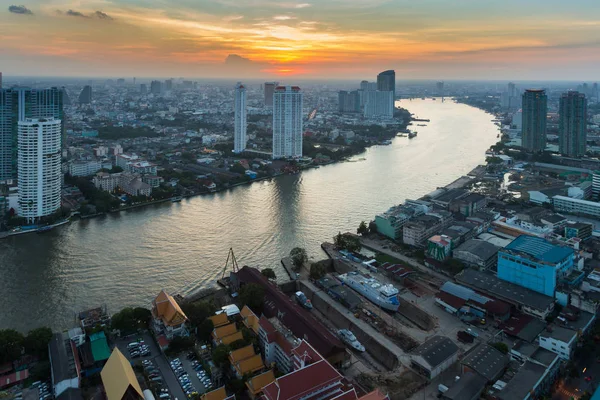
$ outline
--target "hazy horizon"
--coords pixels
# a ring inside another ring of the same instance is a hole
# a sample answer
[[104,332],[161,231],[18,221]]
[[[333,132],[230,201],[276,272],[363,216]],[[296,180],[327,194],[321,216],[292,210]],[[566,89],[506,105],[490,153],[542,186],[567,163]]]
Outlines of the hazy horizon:
[[398,79],[413,80],[575,81],[598,80],[600,59],[600,23],[595,15],[600,15],[600,2],[589,0],[566,2],[555,0],[506,1],[501,3],[466,0],[459,4],[442,0],[426,0],[418,3],[401,0],[320,0],[285,1],[267,0],[184,0],[172,5],[162,0],[31,0],[21,5],[0,0],[1,71],[5,76],[137,78],[165,77],[264,79],[301,79],[372,80],[379,71],[395,69]]

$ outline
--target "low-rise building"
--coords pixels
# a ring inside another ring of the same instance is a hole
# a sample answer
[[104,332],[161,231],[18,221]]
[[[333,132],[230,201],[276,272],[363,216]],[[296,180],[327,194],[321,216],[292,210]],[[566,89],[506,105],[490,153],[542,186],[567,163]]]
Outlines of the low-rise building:
[[592,201],[572,198],[558,195],[553,197],[553,202],[554,210],[558,212],[562,212],[571,214],[589,216],[598,218],[600,215],[600,203]]
[[105,172],[99,172],[93,177],[92,181],[96,188],[100,189],[104,191],[113,192],[120,185],[121,179],[121,173],[113,173],[113,174]]
[[452,244],[451,240],[448,236],[444,235],[435,235],[428,239],[427,243],[426,254],[430,257],[438,261],[444,261],[451,256],[452,248]]
[[453,251],[453,258],[455,258],[467,265],[482,270],[494,270],[497,263],[497,253],[502,248],[484,240],[478,239],[470,239],[461,245]]
[[593,225],[589,223],[577,222],[572,221],[568,221],[564,226],[564,237],[567,239],[574,238],[578,238],[583,241],[588,239],[592,237]]
[[540,347],[551,351],[557,354],[562,358],[568,360],[572,355],[577,339],[577,332],[572,330],[555,325],[550,325],[540,334],[538,339]]
[[444,336],[434,336],[412,351],[410,355],[411,367],[429,379],[433,379],[457,361],[458,357],[458,346],[450,339]]
[[503,373],[509,361],[508,356],[486,343],[481,343],[470,351],[461,362],[462,373],[473,372],[483,377],[489,382],[496,381]]
[[72,161],[68,163],[68,171],[71,176],[76,177],[81,177],[94,175],[98,171],[103,168],[103,163],[98,160],[92,160],[88,161]]
[[120,181],[119,186],[123,191],[132,196],[150,196],[152,192],[152,187],[148,184],[143,182],[141,176],[134,174],[122,174]]
[[411,219],[429,212],[430,206],[428,202],[406,200],[405,204],[393,207],[392,207],[384,213],[376,216],[375,221],[376,226],[379,233],[388,237],[394,240],[398,239],[402,239],[402,227]]
[[471,289],[457,284],[453,282],[446,282],[440,289],[435,299],[436,303],[441,306],[448,312],[464,317],[469,317],[474,318],[479,321],[486,318],[489,318],[499,322],[507,320],[510,316],[510,305],[504,302],[489,297],[483,294],[478,293]]
[[436,211],[415,218],[405,224],[403,228],[403,243],[413,246],[419,247],[423,247],[426,239],[432,236],[433,234],[447,226],[452,221],[452,214],[446,211]]
[[173,297],[168,294],[165,290],[162,290],[152,303],[152,326],[157,335],[163,335],[169,340],[176,336],[188,336],[187,326],[186,328],[187,317]]
[[480,292],[489,294],[495,298],[513,305],[524,313],[532,315],[541,319],[545,319],[554,309],[555,299],[551,297],[502,280],[491,274],[468,268],[457,274],[455,278],[457,282]]
[[228,356],[231,367],[236,376],[240,379],[249,374],[253,374],[265,368],[264,367],[261,356],[254,351],[254,346],[252,344],[233,351]]
[[57,397],[69,389],[75,389],[79,388],[81,376],[81,367],[76,346],[70,338],[62,333],[54,333],[49,344],[49,357],[51,368],[51,378],[54,397]]

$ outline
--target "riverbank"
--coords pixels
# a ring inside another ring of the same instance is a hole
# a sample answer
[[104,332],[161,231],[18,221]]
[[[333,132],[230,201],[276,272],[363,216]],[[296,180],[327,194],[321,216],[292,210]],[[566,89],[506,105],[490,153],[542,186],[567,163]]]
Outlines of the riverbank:
[[281,175],[267,183],[241,186],[214,196],[200,196],[171,205],[162,205],[90,219],[84,223],[71,223],[46,234],[20,236],[0,241],[0,253],[4,256],[0,266],[5,301],[5,312],[0,313],[0,326],[25,331],[45,324],[58,330],[72,325],[75,312],[105,304],[111,314],[126,306],[148,305],[160,290],[187,295],[209,286],[221,276],[229,248],[233,247],[240,264],[273,269],[278,277],[287,277],[280,260],[295,247],[305,248],[310,258],[322,259],[321,243],[332,239],[338,232],[355,232],[360,220],[370,220],[375,215],[408,198],[416,199],[467,174],[485,160],[485,152],[496,140],[497,130],[488,115],[474,108],[451,102],[413,100],[402,104],[416,115],[431,120],[415,140],[395,139],[387,146],[373,146],[361,157],[364,161],[336,163],[324,168],[312,168],[297,175]]

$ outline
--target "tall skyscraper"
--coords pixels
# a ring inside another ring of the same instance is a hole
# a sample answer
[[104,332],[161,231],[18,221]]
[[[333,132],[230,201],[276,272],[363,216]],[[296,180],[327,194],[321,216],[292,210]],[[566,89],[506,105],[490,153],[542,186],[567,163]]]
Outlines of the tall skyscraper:
[[360,90],[365,91],[373,91],[377,90],[377,82],[371,82],[364,80],[360,82]]
[[378,74],[377,79],[377,90],[385,92],[386,91],[393,91],[393,101],[396,97],[395,76],[395,70],[387,70]]
[[79,96],[79,103],[84,104],[90,104],[92,100],[92,87],[89,85],[85,85],[87,86],[84,86]]
[[146,95],[147,93],[147,85],[145,84],[141,84],[140,87],[140,94],[142,95]]
[[436,91],[438,96],[443,96],[444,94],[444,82],[441,81],[436,83]]
[[507,85],[507,86],[509,97],[516,97],[516,86],[513,82],[509,82]]
[[351,113],[360,112],[360,101],[361,103],[360,92],[357,90],[349,92],[347,91],[340,91],[338,94],[338,110],[341,112],[346,112]]
[[544,89],[527,89],[522,96],[522,147],[527,150],[536,152],[545,150],[546,145],[546,133],[547,111],[547,97]]
[[273,107],[273,95],[276,87],[277,87],[279,83],[277,82],[265,82],[264,85],[264,105],[267,107]]
[[364,118],[374,118],[389,119],[393,118],[393,91],[378,91],[368,91],[363,93],[364,109]]
[[584,155],[586,151],[587,129],[587,100],[585,94],[574,91],[570,91],[561,95],[559,106],[559,150],[561,154],[571,157],[580,157]]
[[53,118],[64,121],[64,113],[63,109],[65,89],[55,87],[48,89],[14,88],[6,89],[0,89],[0,181],[17,178],[17,162],[18,122],[30,118]]
[[234,152],[239,153],[245,150],[247,142],[246,129],[247,131],[247,119],[246,88],[238,81],[234,91]]
[[18,122],[18,192],[19,216],[26,218],[29,223],[35,222],[41,217],[47,216],[58,210],[61,204],[61,147],[62,137],[61,120],[52,118],[41,119],[26,119]]
[[3,81],[2,83],[2,72],[0,72],[0,88],[1,90],[3,86],[2,85]]
[[155,95],[160,95],[162,91],[162,83],[159,81],[152,81],[150,85],[150,92]]
[[273,158],[302,157],[303,111],[303,95],[299,87],[295,86],[279,86],[275,88],[273,99]]
[[167,91],[171,91],[173,87],[173,80],[171,79],[165,81],[165,90]]

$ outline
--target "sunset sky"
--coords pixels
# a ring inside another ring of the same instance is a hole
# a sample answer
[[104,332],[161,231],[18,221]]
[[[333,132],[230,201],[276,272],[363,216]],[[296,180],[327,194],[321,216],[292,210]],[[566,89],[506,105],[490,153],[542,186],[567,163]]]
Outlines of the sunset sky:
[[70,76],[176,77],[235,76],[242,78],[289,76],[308,78],[368,79],[383,69],[396,69],[397,79],[529,79],[600,80],[600,0],[298,0],[29,0],[22,4],[0,0],[0,71],[7,75]]

